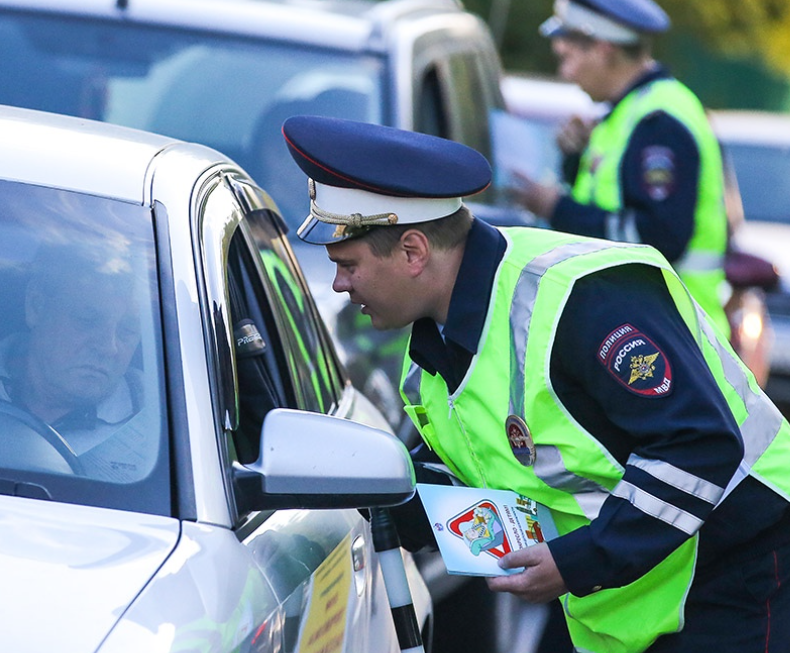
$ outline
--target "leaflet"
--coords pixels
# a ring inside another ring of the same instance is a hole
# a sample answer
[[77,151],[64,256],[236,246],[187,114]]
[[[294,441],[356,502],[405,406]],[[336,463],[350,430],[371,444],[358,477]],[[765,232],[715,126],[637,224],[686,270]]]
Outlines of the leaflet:
[[496,562],[507,553],[557,537],[557,531],[548,508],[530,499],[512,491],[417,483],[417,489],[429,519],[444,563],[449,574],[479,576],[496,576],[521,572],[523,568],[502,570]]

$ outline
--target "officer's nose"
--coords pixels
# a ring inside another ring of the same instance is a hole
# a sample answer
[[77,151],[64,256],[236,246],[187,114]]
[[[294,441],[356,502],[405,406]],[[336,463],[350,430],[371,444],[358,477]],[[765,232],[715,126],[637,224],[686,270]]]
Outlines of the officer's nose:
[[350,292],[351,286],[348,279],[349,279],[348,274],[344,273],[339,267],[336,270],[334,279],[332,284],[332,288],[334,292],[339,293],[346,292]]

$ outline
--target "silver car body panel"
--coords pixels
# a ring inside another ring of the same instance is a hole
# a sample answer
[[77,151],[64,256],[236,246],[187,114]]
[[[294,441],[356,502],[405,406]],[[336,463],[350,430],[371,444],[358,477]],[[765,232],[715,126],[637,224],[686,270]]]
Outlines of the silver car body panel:
[[[140,204],[144,201],[148,165],[158,152],[175,141],[162,136],[137,132],[137,138],[112,142],[115,149],[112,157],[104,157],[104,165],[95,165],[96,153],[107,149],[108,141],[105,130],[97,128],[97,123],[89,120],[81,120],[79,130],[75,130],[73,120],[53,115],[9,108],[3,108],[4,136],[4,148],[8,155],[0,159],[0,175],[4,178],[106,196]],[[52,165],[41,165],[43,155]],[[86,165],[90,165],[90,174],[85,173]]]
[[0,594],[1,634],[2,649],[19,653],[38,651],[84,652],[97,650],[107,633],[167,558],[178,542],[180,526],[176,519],[10,497],[0,496],[0,568],[3,590]]

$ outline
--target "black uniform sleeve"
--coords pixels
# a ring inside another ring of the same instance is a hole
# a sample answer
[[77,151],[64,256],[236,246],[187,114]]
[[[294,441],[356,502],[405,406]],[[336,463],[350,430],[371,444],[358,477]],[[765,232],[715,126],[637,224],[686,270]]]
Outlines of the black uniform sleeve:
[[569,590],[580,597],[600,588],[618,587],[630,583],[657,564],[703,525],[737,468],[743,452],[739,429],[689,330],[675,308],[658,270],[634,264],[597,273],[577,283],[562,314],[552,351],[550,377],[559,399],[578,422],[624,469],[623,478],[614,489],[591,524],[548,543]]
[[641,120],[635,128],[621,162],[620,177],[624,208],[615,216],[597,206],[578,203],[568,196],[562,197],[551,218],[552,227],[560,231],[608,239],[649,244],[656,248],[672,263],[685,251],[693,232],[700,167],[700,155],[695,141],[684,125],[667,113],[657,112]]

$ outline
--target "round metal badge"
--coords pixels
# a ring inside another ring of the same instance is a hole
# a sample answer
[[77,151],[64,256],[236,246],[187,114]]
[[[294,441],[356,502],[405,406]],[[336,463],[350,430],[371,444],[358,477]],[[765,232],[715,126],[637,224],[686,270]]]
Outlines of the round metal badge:
[[515,414],[508,415],[505,425],[507,437],[514,455],[522,465],[529,466],[534,464],[536,457],[536,449],[529,430],[524,420]]

